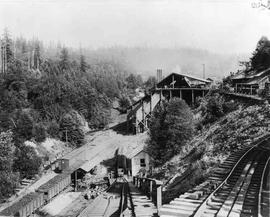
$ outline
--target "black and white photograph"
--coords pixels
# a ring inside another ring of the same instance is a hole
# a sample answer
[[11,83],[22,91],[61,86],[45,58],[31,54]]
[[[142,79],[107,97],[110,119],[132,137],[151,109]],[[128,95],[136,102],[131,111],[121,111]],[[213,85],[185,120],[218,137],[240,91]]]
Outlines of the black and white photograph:
[[270,0],[0,0],[0,217],[270,217]]

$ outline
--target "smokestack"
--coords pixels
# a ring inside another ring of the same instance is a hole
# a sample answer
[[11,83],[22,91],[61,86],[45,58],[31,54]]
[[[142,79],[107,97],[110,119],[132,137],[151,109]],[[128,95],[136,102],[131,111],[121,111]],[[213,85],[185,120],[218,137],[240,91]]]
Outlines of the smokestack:
[[157,69],[157,82],[160,82],[162,79],[162,69]]

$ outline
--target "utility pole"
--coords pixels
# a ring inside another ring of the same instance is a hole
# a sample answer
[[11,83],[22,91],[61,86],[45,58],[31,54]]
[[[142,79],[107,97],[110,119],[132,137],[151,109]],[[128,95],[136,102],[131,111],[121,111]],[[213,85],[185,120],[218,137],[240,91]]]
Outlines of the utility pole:
[[205,79],[205,64],[201,64],[203,65],[203,79]]
[[0,48],[1,54],[0,55],[1,69],[1,73],[3,73],[3,47],[2,42],[0,37]]

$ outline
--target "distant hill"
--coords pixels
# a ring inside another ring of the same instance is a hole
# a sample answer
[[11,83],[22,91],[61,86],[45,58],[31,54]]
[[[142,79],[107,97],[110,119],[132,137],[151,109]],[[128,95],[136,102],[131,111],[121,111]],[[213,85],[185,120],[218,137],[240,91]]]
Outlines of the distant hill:
[[132,71],[142,75],[143,79],[151,75],[156,75],[156,69],[159,68],[163,69],[163,75],[166,75],[175,70],[177,71],[181,70],[182,73],[190,74],[201,77],[203,76],[203,64],[205,64],[205,69],[206,77],[215,77],[220,79],[232,72],[239,70],[239,61],[247,60],[248,54],[217,54],[205,50],[190,48],[158,48],[138,47],[134,48],[120,47],[115,47],[111,48],[106,48],[94,50],[86,50],[84,52],[89,62],[99,57],[112,59],[116,61],[119,61],[127,66]]

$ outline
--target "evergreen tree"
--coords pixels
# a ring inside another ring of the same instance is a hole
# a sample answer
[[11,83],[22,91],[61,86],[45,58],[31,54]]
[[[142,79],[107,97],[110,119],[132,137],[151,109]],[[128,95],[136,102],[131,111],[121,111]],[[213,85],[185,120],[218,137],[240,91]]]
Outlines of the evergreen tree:
[[11,131],[6,131],[8,132],[1,132],[0,137],[0,171],[4,171],[8,172],[12,171],[12,167],[14,158],[14,153],[15,147],[13,142],[12,133]]
[[61,50],[60,55],[60,61],[59,63],[62,70],[68,69],[69,63],[69,58],[68,49],[65,47],[64,46]]
[[153,115],[150,121],[150,129],[149,131],[150,139],[148,143],[148,149],[150,154],[153,158],[156,165],[160,165],[162,164],[180,152],[181,148],[191,137],[193,133],[194,126],[193,119],[193,115],[191,110],[187,104],[182,99],[175,98],[168,102],[164,102],[154,110]]
[[87,62],[86,64],[85,57],[82,55],[80,55],[80,71],[82,72],[86,72],[87,66]]
[[258,41],[257,46],[257,47],[251,58],[251,65],[253,69],[265,69],[270,67],[270,39],[269,41],[267,37],[263,37]]
[[149,94],[151,89],[154,88],[157,83],[156,77],[154,76],[150,76],[144,84],[144,87],[147,94]]
[[40,42],[38,41],[36,41],[34,47],[34,61],[33,59],[34,63],[34,67],[35,69],[39,69],[39,68],[41,61],[41,53]]
[[6,59],[7,63],[11,63],[11,62],[13,59],[13,51],[12,47],[13,43],[11,37],[11,36],[7,28],[4,29],[4,30],[2,42],[2,46],[4,46],[5,51],[6,55]]
[[10,194],[14,193],[14,190],[19,180],[19,174],[15,173],[13,173],[12,168],[13,170],[14,157],[14,153],[15,147],[13,141],[13,136],[11,131],[6,131],[8,132],[1,132],[0,137],[0,199],[10,196]]

